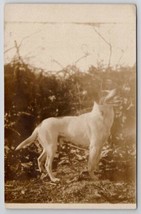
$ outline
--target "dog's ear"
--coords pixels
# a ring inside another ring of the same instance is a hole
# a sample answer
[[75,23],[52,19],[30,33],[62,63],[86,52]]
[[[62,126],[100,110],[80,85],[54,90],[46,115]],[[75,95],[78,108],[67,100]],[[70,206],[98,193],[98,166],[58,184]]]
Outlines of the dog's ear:
[[94,102],[93,109],[94,112],[96,112],[102,116],[104,115],[104,109],[101,107],[103,106],[101,106],[96,102]]
[[116,94],[116,89],[111,89],[113,90],[106,90],[107,95],[106,96],[101,98],[101,104],[105,104],[109,102]]
[[112,91],[111,89],[105,98],[105,102],[106,102],[113,98],[116,94],[116,89],[113,89]]
[[93,106],[93,110],[94,108],[98,108],[98,104],[95,100]]

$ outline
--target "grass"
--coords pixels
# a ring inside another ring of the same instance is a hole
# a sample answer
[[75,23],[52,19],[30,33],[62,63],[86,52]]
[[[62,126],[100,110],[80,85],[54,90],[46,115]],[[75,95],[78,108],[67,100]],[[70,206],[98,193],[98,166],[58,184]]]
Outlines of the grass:
[[91,180],[88,175],[80,176],[80,171],[84,169],[87,165],[85,160],[75,160],[75,161],[71,163],[65,160],[60,162],[57,167],[57,177],[62,180],[58,183],[52,183],[48,177],[41,179],[39,174],[36,178],[25,178],[24,180],[18,179],[11,180],[7,180],[5,184],[5,202],[10,203],[135,203],[135,183],[132,181],[129,182],[121,180],[117,181],[110,180],[103,177],[101,177],[96,181]]

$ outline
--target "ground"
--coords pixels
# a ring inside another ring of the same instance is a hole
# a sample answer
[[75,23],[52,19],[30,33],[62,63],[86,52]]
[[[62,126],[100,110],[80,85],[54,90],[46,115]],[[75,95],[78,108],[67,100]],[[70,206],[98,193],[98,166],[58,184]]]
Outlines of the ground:
[[121,179],[117,181],[118,180],[111,180],[99,175],[98,181],[91,180],[87,174],[81,175],[80,177],[80,172],[87,167],[87,161],[83,157],[78,155],[76,161],[76,156],[74,162],[72,157],[70,162],[65,156],[61,159],[56,169],[57,177],[61,179],[59,183],[54,183],[50,181],[48,177],[41,179],[40,172],[37,177],[21,179],[7,180],[5,184],[5,201],[8,203],[135,203],[135,185],[133,181],[128,182]]

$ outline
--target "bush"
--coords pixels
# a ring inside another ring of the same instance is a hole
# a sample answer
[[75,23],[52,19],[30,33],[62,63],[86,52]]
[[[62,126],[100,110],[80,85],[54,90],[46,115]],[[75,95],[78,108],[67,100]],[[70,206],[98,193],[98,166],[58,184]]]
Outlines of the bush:
[[[92,67],[86,72],[84,73],[74,66],[70,66],[55,74],[42,71],[18,61],[15,61],[5,65],[5,171],[6,179],[11,179],[26,176],[30,177],[34,176],[38,176],[39,172],[37,170],[37,157],[42,149],[34,145],[21,152],[16,153],[14,149],[21,141],[31,134],[33,130],[43,119],[54,116],[77,115],[91,110],[94,100],[97,101],[100,96],[100,92],[101,82],[104,89],[118,88],[119,94],[120,104],[115,107],[115,119],[108,145],[107,143],[103,148],[102,157],[99,165],[101,176],[112,179],[121,178],[127,179],[129,178],[133,179],[135,174],[134,172],[135,168],[135,109],[135,67],[129,68],[121,68],[117,71],[113,70],[112,68],[105,72],[101,69]],[[66,147],[65,152],[70,152],[70,150]]]

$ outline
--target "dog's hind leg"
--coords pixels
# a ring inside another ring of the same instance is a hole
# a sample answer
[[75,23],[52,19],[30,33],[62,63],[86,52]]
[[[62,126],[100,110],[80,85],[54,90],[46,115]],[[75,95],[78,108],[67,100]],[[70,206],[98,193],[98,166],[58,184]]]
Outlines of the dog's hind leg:
[[41,172],[45,173],[46,171],[45,164],[47,156],[47,154],[45,150],[43,150],[41,154],[38,158],[38,167],[40,172],[43,173]]
[[52,172],[52,164],[55,154],[57,150],[57,143],[56,143],[52,145],[50,144],[48,148],[47,146],[47,151],[48,157],[46,163],[46,169],[51,180],[51,181],[55,182],[59,182],[57,181],[61,180],[55,177],[54,176]]

